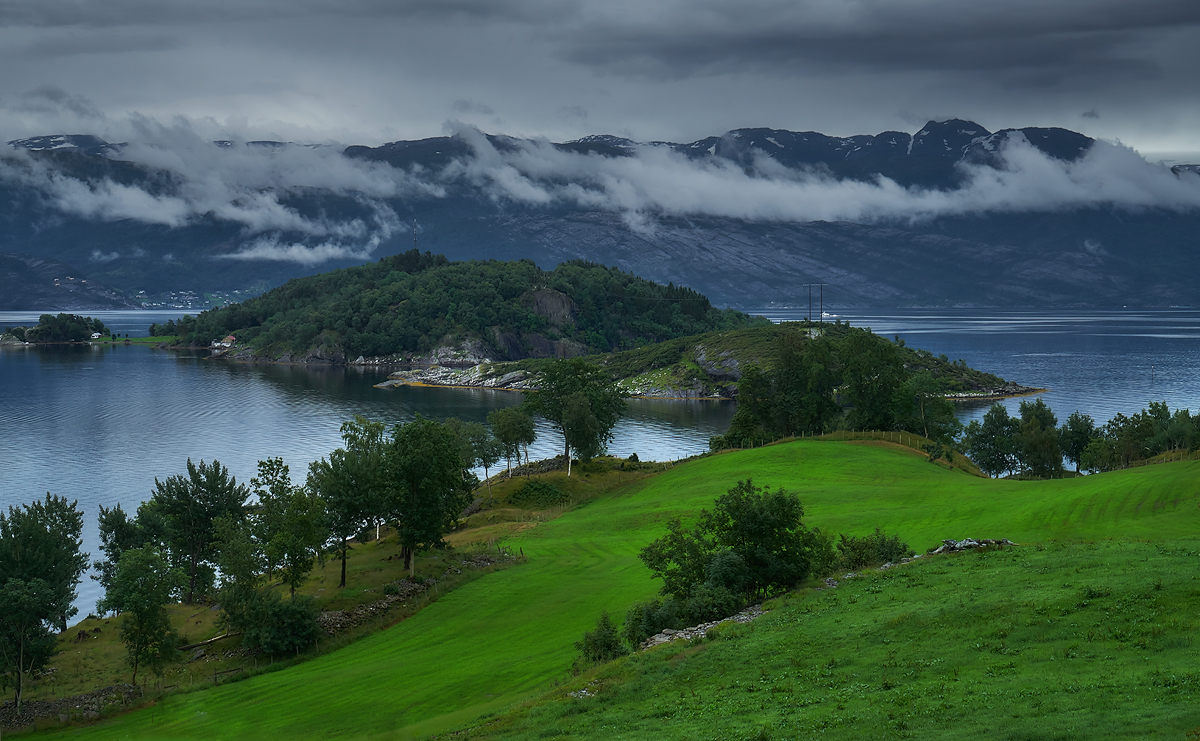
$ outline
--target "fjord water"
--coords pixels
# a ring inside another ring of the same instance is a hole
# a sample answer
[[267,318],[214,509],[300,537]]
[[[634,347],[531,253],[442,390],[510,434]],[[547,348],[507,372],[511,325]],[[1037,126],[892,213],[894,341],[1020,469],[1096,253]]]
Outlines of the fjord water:
[[[85,513],[85,550],[98,557],[96,519],[99,507],[120,504],[130,513],[151,494],[156,479],[184,472],[186,460],[220,460],[240,482],[249,482],[259,460],[279,455],[290,465],[294,481],[303,481],[308,465],[341,445],[339,425],[358,414],[388,423],[411,420],[416,413],[435,418],[455,417],[483,422],[490,410],[521,403],[521,394],[505,391],[399,387],[380,391],[372,385],[386,379],[387,371],[365,368],[232,363],[207,359],[207,353],[185,353],[132,345],[85,345],[0,347],[0,506],[26,503],[49,492],[77,500]],[[610,451],[623,457],[636,452],[642,460],[674,460],[705,451],[708,438],[724,431],[735,407],[728,402],[632,399],[628,414],[615,429]],[[145,337],[149,324],[182,315],[154,312],[92,312],[116,332]],[[560,438],[542,424],[529,456],[536,460],[560,453]],[[0,327],[35,324],[38,312],[0,312]],[[93,581],[84,579],[77,604],[85,614],[100,595]]]
[[[520,403],[520,395],[501,391],[401,387],[382,391],[373,387],[387,372],[370,369],[237,364],[143,346],[82,345],[0,348],[0,507],[26,502],[50,492],[78,500],[86,513],[84,549],[97,556],[96,517],[99,505],[121,504],[130,511],[149,496],[156,479],[183,472],[186,459],[221,460],[241,482],[253,476],[257,460],[279,455],[291,466],[294,479],[302,480],[308,464],[340,445],[339,426],[356,414],[388,422],[409,420],[416,414],[484,421],[489,410]],[[1009,312],[961,310],[844,313],[839,319],[967,363],[1018,383],[1050,389],[1044,397],[1062,420],[1076,408],[1102,423],[1116,413],[1130,414],[1159,399],[1173,407],[1200,409],[1200,312],[1191,310],[1148,312]],[[735,405],[708,401],[631,400],[629,414],[616,429],[611,451],[623,457],[635,452],[644,460],[673,460],[704,451],[709,437],[724,432]],[[94,312],[119,333],[144,337],[149,324],[180,316],[183,312]],[[530,456],[547,457],[558,453],[559,438],[543,425]],[[0,327],[36,324],[38,312],[0,312]],[[86,613],[99,595],[93,581],[81,583],[79,607]],[[768,309],[755,311],[777,320],[801,318],[805,312]],[[981,416],[990,403],[961,406],[964,421]],[[1015,413],[1019,399],[1004,402]]]

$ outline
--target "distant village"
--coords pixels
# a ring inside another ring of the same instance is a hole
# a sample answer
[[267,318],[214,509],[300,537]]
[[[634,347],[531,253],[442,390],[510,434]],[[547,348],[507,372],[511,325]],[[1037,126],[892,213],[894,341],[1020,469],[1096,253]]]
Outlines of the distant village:
[[239,302],[258,294],[254,292],[235,290],[226,292],[199,293],[192,291],[166,292],[159,294],[148,294],[144,291],[140,291],[133,298],[147,309],[196,309],[200,310],[219,307]]

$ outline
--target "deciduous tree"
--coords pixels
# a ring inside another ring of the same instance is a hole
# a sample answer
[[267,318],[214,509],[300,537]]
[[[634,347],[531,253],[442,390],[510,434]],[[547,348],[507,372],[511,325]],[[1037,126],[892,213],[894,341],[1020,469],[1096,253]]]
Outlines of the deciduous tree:
[[239,521],[245,517],[248,489],[238,483],[218,461],[194,463],[187,459],[187,476],[175,475],[162,481],[156,480],[152,499],[157,511],[166,522],[170,548],[178,560],[186,565],[188,580],[185,602],[192,603],[196,595],[199,576],[203,567],[210,566],[214,556],[213,521],[225,515]]
[[1032,402],[1022,401],[1019,407],[1021,416],[1015,438],[1015,443],[1020,463],[1023,469],[1033,476],[1047,478],[1061,475],[1063,454],[1058,437],[1057,419],[1050,408],[1039,398]]
[[460,448],[456,437],[447,425],[418,416],[411,422],[393,427],[385,459],[387,479],[393,487],[390,510],[394,518],[405,564],[411,575],[415,573],[415,556],[419,551],[444,544],[443,535],[448,532],[470,500],[471,486],[463,477]]
[[1067,419],[1059,430],[1059,439],[1064,456],[1076,466],[1076,472],[1080,472],[1081,464],[1085,450],[1094,437],[1098,434],[1095,423],[1090,416],[1075,411]]
[[[10,506],[6,515],[0,511],[0,585],[13,578],[23,580],[27,586],[40,578],[50,591],[43,619],[61,631],[66,629],[68,619],[78,612],[72,605],[81,576],[88,566],[88,554],[81,552],[83,515],[75,502],[47,493],[45,500],[18,507]],[[45,596],[45,592],[39,587],[38,594]]]
[[174,659],[177,636],[165,606],[173,601],[183,576],[172,568],[167,559],[153,546],[127,549],[121,556],[112,583],[104,600],[105,608],[124,614],[120,630],[120,637],[127,650],[127,661],[133,672],[131,683],[135,684],[139,666],[157,674]]
[[537,437],[533,420],[528,414],[515,407],[506,407],[490,412],[487,418],[495,437],[502,446],[508,467],[508,472],[511,477],[511,462],[513,458],[517,459],[519,465],[521,447],[532,444]]
[[974,420],[966,427],[963,442],[964,453],[987,475],[995,477],[1004,472],[1012,470],[1017,466],[1015,439],[1019,421],[1010,417],[1005,407],[997,403],[992,406],[981,420]]
[[[613,428],[625,410],[624,394],[606,371],[579,358],[554,361],[545,367],[537,391],[525,392],[525,404],[531,412],[547,420],[564,435],[564,455],[570,460],[572,447],[570,437],[577,433],[568,432],[567,425],[580,424],[590,428],[595,443],[594,450],[602,450],[611,438]],[[590,415],[583,413],[584,407]],[[581,400],[587,402],[582,407]]]
[[341,565],[340,587],[346,587],[346,565],[348,541],[370,524],[379,522],[388,511],[391,488],[385,473],[385,424],[358,417],[342,425],[341,432],[345,447],[333,451],[328,458],[311,463],[307,487],[325,503],[325,525],[332,543],[340,553]]

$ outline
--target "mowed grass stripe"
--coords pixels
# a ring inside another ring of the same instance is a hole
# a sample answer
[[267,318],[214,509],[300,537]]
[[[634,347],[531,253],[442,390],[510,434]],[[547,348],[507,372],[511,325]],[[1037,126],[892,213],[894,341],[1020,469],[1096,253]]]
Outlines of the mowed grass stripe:
[[1045,482],[991,481],[934,466],[909,450],[886,444],[799,441],[760,449],[723,454],[688,463],[514,536],[505,544],[524,550],[529,563],[487,576],[446,595],[409,620],[337,652],[290,669],[209,690],[170,698],[156,707],[90,728],[67,732],[85,738],[239,738],[284,735],[330,738],[407,738],[458,727],[520,699],[562,677],[575,654],[572,645],[606,608],[620,620],[626,606],[657,591],[637,557],[638,550],[661,533],[669,516],[691,517],[742,477],[800,492],[808,523],[829,531],[863,533],[878,525],[923,549],[947,537],[1006,537],[1016,540],[1176,537],[1200,531],[1200,462],[1173,463],[1085,478]]

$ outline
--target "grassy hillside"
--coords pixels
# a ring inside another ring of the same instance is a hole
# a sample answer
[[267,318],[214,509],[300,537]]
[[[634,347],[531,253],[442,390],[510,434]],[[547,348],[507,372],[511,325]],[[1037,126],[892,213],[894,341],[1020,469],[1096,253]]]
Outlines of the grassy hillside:
[[[737,385],[735,372],[752,363],[766,370],[774,369],[778,358],[781,336],[792,334],[815,335],[819,333],[836,340],[845,338],[850,332],[859,331],[848,324],[811,324],[804,322],[784,322],[715,331],[667,340],[639,348],[591,356],[589,360],[607,369],[632,393],[643,393],[650,389],[701,388],[706,396]],[[988,391],[1005,387],[1006,381],[998,376],[968,367],[964,362],[936,356],[928,351],[907,347],[901,339],[897,345],[905,368],[912,373],[928,371],[941,382],[946,393],[966,393]],[[548,360],[530,359],[512,363],[494,364],[489,371],[490,376],[499,377],[514,370],[538,371]],[[886,337],[878,336],[878,342],[890,342]]]
[[[925,559],[903,567],[842,580],[838,587],[794,595],[748,626],[721,626],[706,640],[661,647],[609,665],[515,713],[498,718],[462,736],[477,739],[664,739],[921,738],[1077,739],[1186,738],[1200,726],[1200,682],[1195,557],[1200,554],[1200,538],[1163,545],[1139,541],[1038,545]],[[585,687],[590,696],[570,696]]]
[[921,550],[949,537],[1007,537],[1019,542],[1070,539],[1118,538],[1122,540],[1188,538],[1200,531],[1200,494],[1195,485],[1200,462],[1179,462],[1077,479],[1039,482],[994,481],[929,464],[924,456],[892,444],[806,440],[708,457],[681,465],[656,477],[624,486],[561,517],[510,534],[504,544],[523,551],[529,562],[477,580],[449,594],[406,621],[340,651],[293,668],[204,691],[169,697],[153,707],[88,728],[61,731],[82,738],[245,738],[249,737],[410,738],[477,724],[480,718],[567,680],[574,642],[604,608],[621,614],[629,604],[658,591],[635,554],[661,532],[668,517],[695,513],[740,478],[799,490],[809,523],[826,529],[862,534],[879,524]]

